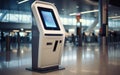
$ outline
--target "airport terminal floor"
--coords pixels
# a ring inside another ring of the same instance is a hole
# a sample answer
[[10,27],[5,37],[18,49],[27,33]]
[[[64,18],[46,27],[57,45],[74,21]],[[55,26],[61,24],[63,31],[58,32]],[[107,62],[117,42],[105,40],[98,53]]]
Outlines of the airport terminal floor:
[[20,47],[18,50],[17,44],[12,44],[11,46],[11,50],[9,51],[1,51],[0,54],[0,75],[120,75],[120,43],[114,43],[110,44],[106,47],[107,46],[99,46],[99,44],[95,43],[91,43],[83,44],[83,46],[81,47],[74,46],[73,44],[69,43],[68,43],[65,45],[62,57],[62,61],[61,66],[64,66],[65,68],[65,70],[61,70],[47,73],[39,73],[26,70],[25,68],[27,68],[31,66],[31,44],[29,43],[22,43],[21,45],[20,43]]

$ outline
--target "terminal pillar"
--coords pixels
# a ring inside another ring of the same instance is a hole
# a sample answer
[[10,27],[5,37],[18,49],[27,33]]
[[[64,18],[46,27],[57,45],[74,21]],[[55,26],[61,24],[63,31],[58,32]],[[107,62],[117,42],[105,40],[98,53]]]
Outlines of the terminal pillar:
[[10,36],[8,34],[6,37],[6,51],[10,51]]
[[3,48],[4,44],[3,46],[4,38],[4,34],[1,30],[1,51],[3,51]]
[[100,31],[100,36],[101,40],[99,41],[101,41],[100,45],[107,45],[108,29],[108,0],[99,0],[99,17]]
[[18,50],[20,50],[20,32],[17,32],[17,40],[18,46]]
[[76,32],[77,30],[76,35],[77,33],[77,41],[78,39],[77,43],[78,41],[78,46],[82,46],[82,25],[80,21],[81,17],[81,15],[77,15],[76,17],[77,23]]

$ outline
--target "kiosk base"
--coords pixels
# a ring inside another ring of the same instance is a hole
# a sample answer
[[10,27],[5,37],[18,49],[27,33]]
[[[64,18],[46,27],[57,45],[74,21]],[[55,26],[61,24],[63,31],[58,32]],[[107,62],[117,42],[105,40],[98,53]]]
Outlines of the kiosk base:
[[66,68],[57,66],[51,66],[53,67],[41,68],[26,68],[26,70],[37,72],[42,73],[46,73],[56,71],[60,70],[64,70]]

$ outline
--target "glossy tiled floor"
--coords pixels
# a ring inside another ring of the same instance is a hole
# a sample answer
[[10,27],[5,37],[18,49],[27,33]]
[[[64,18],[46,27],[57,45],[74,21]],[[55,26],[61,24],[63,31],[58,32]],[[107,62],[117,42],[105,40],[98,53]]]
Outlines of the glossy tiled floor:
[[94,44],[86,44],[82,46],[84,47],[76,47],[71,44],[67,44],[64,49],[64,51],[62,57],[62,64],[60,64],[66,68],[65,70],[57,71],[52,72],[43,74],[44,73],[40,73],[32,72],[24,69],[31,66],[31,44],[21,44],[20,49],[21,50],[17,50],[17,47],[13,45],[11,48],[13,50],[6,52],[4,51],[0,53],[0,75],[120,75],[120,44],[109,44],[108,47],[101,47],[97,44],[96,43]]

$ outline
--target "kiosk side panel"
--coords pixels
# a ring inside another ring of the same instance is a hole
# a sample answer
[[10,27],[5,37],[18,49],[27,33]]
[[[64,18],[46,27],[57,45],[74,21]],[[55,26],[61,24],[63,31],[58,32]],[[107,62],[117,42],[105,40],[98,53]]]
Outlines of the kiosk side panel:
[[38,65],[38,53],[39,49],[38,51],[39,47],[39,40],[38,42],[39,38],[39,33],[37,25],[33,24],[32,27],[32,68],[37,68],[38,67],[37,63]]

